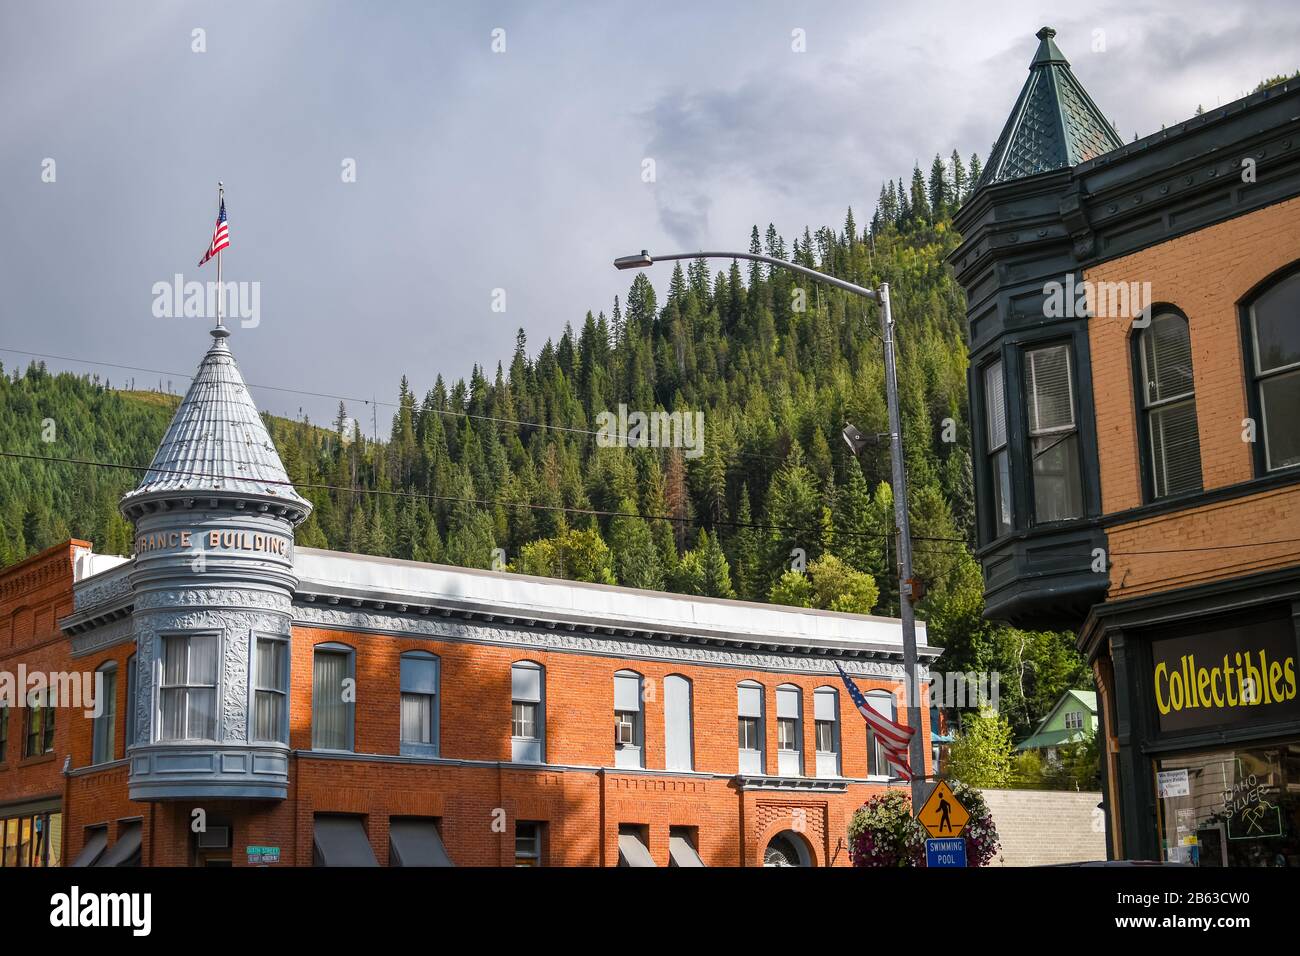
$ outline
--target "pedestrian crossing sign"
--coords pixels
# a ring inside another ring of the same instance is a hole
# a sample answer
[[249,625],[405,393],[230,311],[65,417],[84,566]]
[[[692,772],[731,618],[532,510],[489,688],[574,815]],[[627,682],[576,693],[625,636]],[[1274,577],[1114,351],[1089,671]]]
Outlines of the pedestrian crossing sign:
[[970,817],[968,812],[957,799],[948,784],[940,780],[917,815],[917,819],[934,838],[959,836],[969,821]]

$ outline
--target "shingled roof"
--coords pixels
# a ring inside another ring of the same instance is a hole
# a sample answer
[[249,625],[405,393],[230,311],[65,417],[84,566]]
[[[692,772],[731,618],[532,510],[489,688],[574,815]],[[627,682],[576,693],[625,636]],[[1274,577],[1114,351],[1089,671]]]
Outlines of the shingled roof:
[[185,492],[196,496],[213,492],[231,493],[263,499],[277,499],[306,514],[312,505],[296,492],[246,386],[226,340],[230,330],[220,327],[212,330],[213,341],[203,358],[196,374],[140,484],[121,499],[123,509],[143,499]]
[[1030,73],[1007,122],[994,147],[976,188],[1073,166],[1124,145],[1119,136],[1071,71],[1069,63],[1054,42],[1055,30],[1045,26],[1036,34],[1041,43],[1029,68]]

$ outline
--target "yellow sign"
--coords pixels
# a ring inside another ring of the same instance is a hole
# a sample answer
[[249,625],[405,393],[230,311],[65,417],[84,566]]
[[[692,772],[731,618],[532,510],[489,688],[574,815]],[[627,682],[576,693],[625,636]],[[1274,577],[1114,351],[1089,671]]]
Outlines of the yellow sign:
[[941,780],[917,815],[917,819],[933,837],[957,837],[962,833],[970,818],[968,811],[962,806],[947,783]]

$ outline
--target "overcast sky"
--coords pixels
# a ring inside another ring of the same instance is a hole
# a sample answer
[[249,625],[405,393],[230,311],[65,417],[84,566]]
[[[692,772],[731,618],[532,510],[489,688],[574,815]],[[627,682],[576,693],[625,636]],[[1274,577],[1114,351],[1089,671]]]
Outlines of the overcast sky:
[[[232,245],[225,257],[225,279],[260,283],[260,326],[236,329],[231,342],[248,382],[391,401],[403,372],[421,396],[439,371],[450,380],[509,359],[518,327],[527,330],[531,351],[625,292],[629,276],[611,269],[610,259],[625,252],[747,247],[751,224],[773,222],[788,241],[806,226],[841,225],[847,205],[865,223],[883,182],[952,149],[987,156],[1025,78],[1039,26],[1050,24],[1075,73],[1127,140],[1248,93],[1262,77],[1300,68],[1300,4],[1277,0],[1232,9],[1217,0],[1059,4],[943,2],[457,2],[21,2],[0,0],[0,346],[190,373],[207,344],[207,319],[155,318],[153,285],[162,281],[216,278],[213,264],[195,268],[212,234],[218,178],[225,181]],[[262,409],[328,420],[337,402],[254,388]],[[156,384],[159,376],[100,368],[115,383]],[[492,311],[495,289],[505,289],[505,312]],[[344,161],[355,160],[356,182],[343,182]],[[662,289],[671,273],[662,265],[650,277]],[[654,160],[655,182],[643,182],[644,160]],[[505,52],[492,51],[496,29],[504,30]],[[380,407],[381,433],[392,410]],[[194,52],[198,28],[207,51]]]

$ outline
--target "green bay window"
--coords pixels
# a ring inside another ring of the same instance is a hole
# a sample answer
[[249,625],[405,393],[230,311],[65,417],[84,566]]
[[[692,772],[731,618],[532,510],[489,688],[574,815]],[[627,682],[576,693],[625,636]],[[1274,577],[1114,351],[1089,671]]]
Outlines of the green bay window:
[[1080,462],[1079,433],[1076,413],[1074,372],[1069,344],[1057,344],[1025,351],[1024,357],[1024,384],[1028,426],[1029,450],[1032,462],[1032,484],[1035,522],[1040,524],[1083,517],[1084,508]]
[[1008,449],[1007,413],[1003,363],[999,359],[984,368],[984,389],[989,467],[993,502],[993,537],[998,537],[1012,530],[1012,499],[1010,465]]

